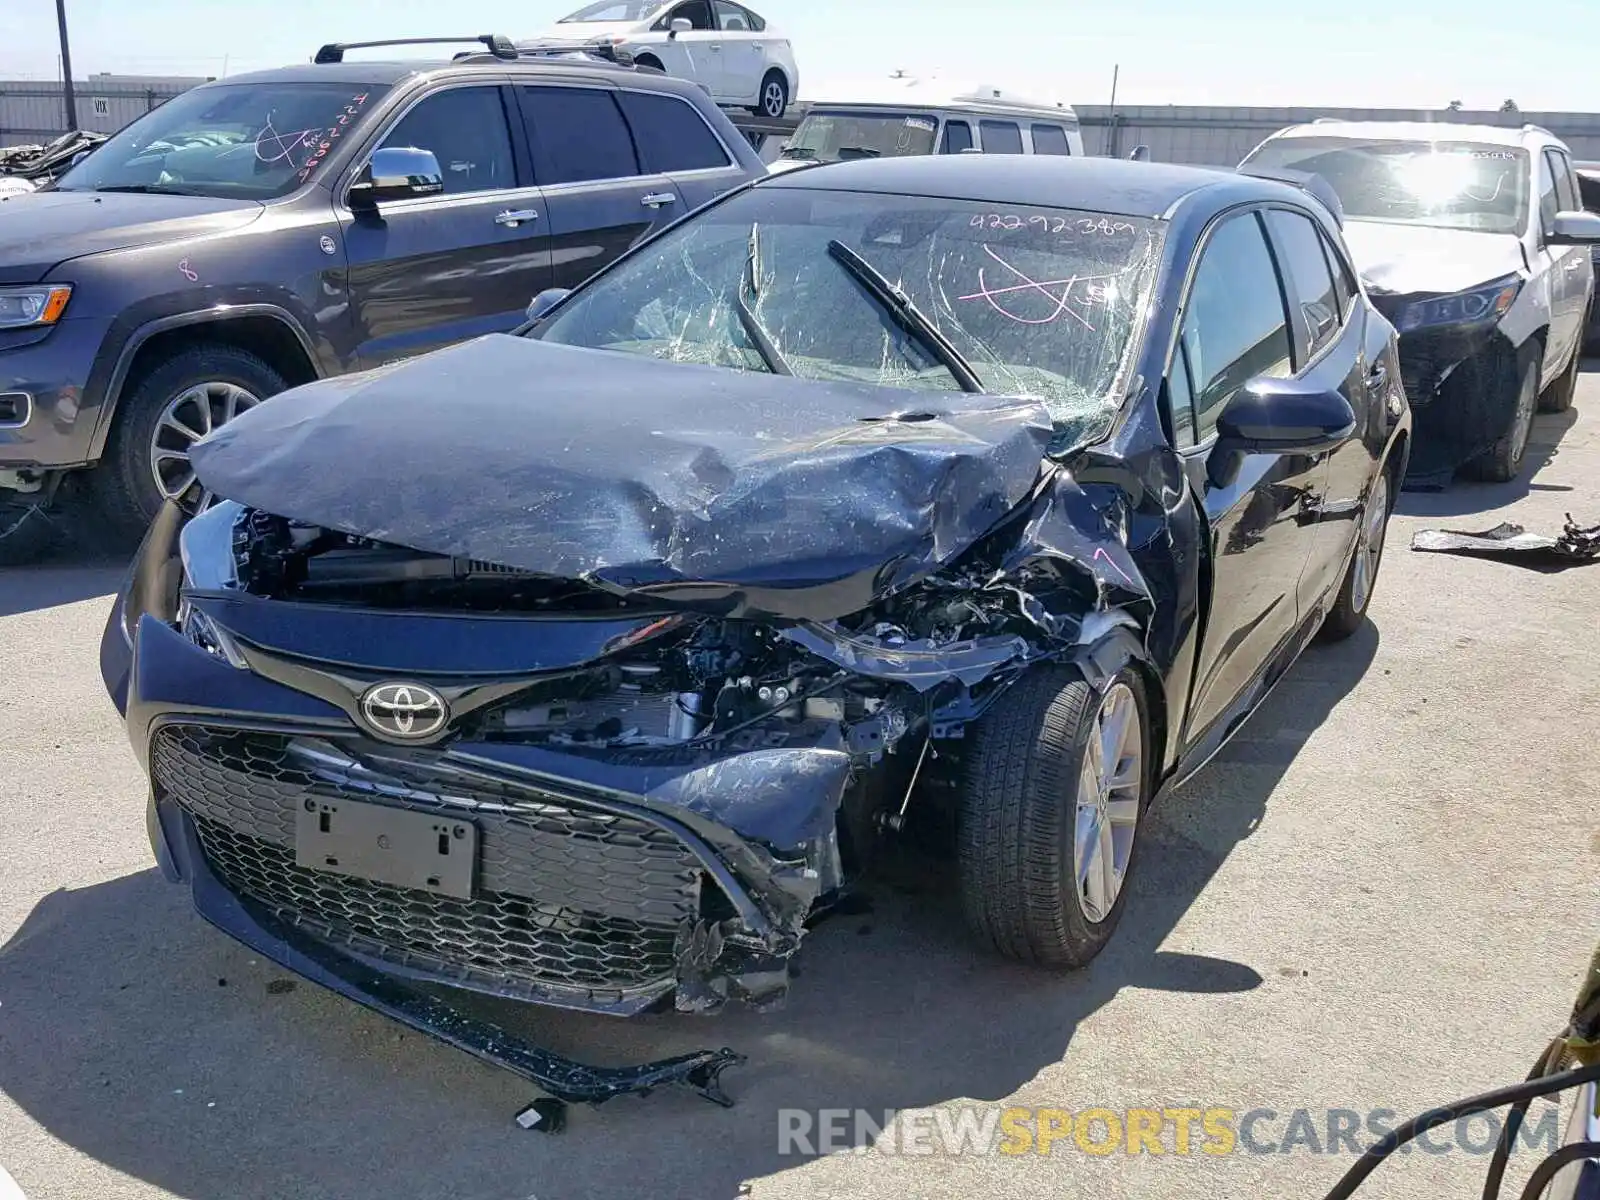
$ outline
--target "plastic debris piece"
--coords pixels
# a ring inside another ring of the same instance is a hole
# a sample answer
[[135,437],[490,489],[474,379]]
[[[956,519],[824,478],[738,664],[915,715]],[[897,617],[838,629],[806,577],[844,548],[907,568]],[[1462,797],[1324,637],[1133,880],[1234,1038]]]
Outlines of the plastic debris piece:
[[567,1106],[565,1102],[552,1098],[542,1098],[532,1102],[516,1114],[515,1120],[520,1127],[539,1132],[552,1134],[560,1132],[565,1126],[567,1117]]

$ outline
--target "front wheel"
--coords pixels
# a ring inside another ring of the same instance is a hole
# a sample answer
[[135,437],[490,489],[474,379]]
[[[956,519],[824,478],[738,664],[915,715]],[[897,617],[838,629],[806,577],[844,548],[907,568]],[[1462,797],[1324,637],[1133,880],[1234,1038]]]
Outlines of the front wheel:
[[1539,358],[1536,345],[1519,376],[1514,407],[1508,426],[1492,447],[1471,465],[1473,475],[1486,482],[1511,482],[1519,476],[1523,467],[1530,433],[1538,402]]
[[1005,956],[1046,966],[1077,968],[1089,963],[1108,943],[1124,909],[1140,826],[1149,792],[1151,749],[1146,697],[1141,677],[1129,666],[1097,690],[1072,666],[1035,667],[1001,696],[977,725],[966,763],[959,810],[958,857],[963,903],[969,926],[979,940]]
[[150,371],[120,405],[104,459],[92,477],[103,512],[115,525],[143,530],[169,498],[192,512],[209,500],[193,469],[189,451],[197,441],[287,386],[282,376],[260,357],[236,347],[218,344],[197,346],[177,354]]
[[775,69],[768,72],[762,80],[757,104],[751,110],[757,115],[776,120],[784,115],[789,103],[789,89],[787,81],[781,72]]
[[1366,504],[1362,509],[1356,547],[1336,600],[1319,632],[1325,641],[1339,641],[1350,637],[1363,623],[1376,583],[1386,537],[1387,526],[1392,510],[1393,494],[1390,487],[1389,473],[1386,467],[1374,480]]

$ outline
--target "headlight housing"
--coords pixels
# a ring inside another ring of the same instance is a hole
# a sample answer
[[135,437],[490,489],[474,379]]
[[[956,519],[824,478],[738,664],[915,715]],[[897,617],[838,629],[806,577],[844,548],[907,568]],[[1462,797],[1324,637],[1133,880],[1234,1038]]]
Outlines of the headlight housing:
[[54,325],[62,316],[72,293],[72,286],[67,284],[42,284],[18,287],[0,287],[0,329],[16,329]]
[[1396,327],[1402,333],[1425,327],[1449,325],[1469,325],[1498,320],[1510,308],[1522,286],[1522,280],[1514,276],[1508,276],[1472,290],[1410,302],[1398,315]]

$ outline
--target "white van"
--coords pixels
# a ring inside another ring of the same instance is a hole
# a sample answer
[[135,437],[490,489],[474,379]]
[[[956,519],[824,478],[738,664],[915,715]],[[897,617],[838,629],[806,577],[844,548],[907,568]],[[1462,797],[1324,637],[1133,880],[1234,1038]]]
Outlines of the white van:
[[1084,150],[1076,111],[1064,103],[1039,101],[993,85],[954,88],[936,81],[898,76],[849,92],[850,99],[812,101],[770,171],[854,158],[963,153],[1039,154],[1083,156]]

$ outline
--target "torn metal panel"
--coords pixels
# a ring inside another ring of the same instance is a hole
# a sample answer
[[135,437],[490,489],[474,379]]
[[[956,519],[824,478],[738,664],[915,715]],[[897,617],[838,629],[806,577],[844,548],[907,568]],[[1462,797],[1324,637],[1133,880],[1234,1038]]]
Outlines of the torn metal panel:
[[1568,513],[1561,534],[1555,537],[1528,533],[1522,525],[1503,523],[1485,531],[1471,532],[1432,529],[1419,531],[1412,536],[1412,550],[1485,557],[1546,571],[1551,571],[1600,559],[1600,525],[1580,527]]

